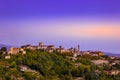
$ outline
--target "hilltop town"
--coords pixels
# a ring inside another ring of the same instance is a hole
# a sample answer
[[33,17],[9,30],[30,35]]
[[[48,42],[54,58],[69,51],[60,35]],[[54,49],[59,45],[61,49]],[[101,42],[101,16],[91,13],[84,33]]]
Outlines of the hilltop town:
[[101,51],[87,50],[89,51],[81,51],[80,46],[81,45],[77,45],[76,48],[72,48],[66,49],[64,47],[60,46],[56,48],[54,45],[45,45],[44,43],[40,42],[37,46],[29,45],[24,45],[20,47],[11,47],[10,50],[7,51],[5,47],[2,47],[0,50],[0,80],[119,80],[120,78],[120,58],[112,56],[113,57],[109,57],[108,55],[106,55]]
[[9,52],[8,50],[8,56],[10,54],[14,55],[19,53],[20,51],[22,54],[26,54],[26,50],[28,49],[33,50],[42,50],[46,52],[52,52],[65,53],[72,53],[72,56],[76,57],[80,55],[82,56],[83,55],[97,56],[102,56],[105,54],[101,51],[80,51],[80,45],[77,46],[77,48],[73,48],[65,49],[64,47],[60,46],[58,47],[60,48],[57,48],[53,45],[44,45],[41,41],[38,46],[34,46],[29,44],[27,45],[21,46],[20,48],[14,47],[10,48]]

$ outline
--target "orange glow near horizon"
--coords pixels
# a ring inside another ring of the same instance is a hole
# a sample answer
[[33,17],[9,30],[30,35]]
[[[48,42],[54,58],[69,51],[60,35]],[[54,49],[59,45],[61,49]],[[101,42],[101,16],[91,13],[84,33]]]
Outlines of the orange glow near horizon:
[[[43,27],[39,27],[42,26],[39,24],[35,26],[37,27],[32,26],[34,27],[23,29],[22,31],[26,32],[24,33],[28,32],[27,33],[32,35],[32,34],[36,35],[40,36],[38,35],[48,36],[50,35],[54,37],[60,37],[65,38],[63,37],[78,38],[102,38],[106,39],[104,38],[116,39],[120,39],[119,34],[120,36],[120,25],[118,24],[119,25],[113,24],[88,24],[72,23],[68,24],[68,23],[66,24],[48,24],[42,25]],[[49,26],[48,27],[44,27],[45,26]]]
[[[106,26],[104,27],[105,26],[100,27],[102,26],[95,27],[97,26],[83,27],[77,26],[73,27],[72,25],[72,27],[70,26],[68,27],[63,27],[57,28],[55,27],[47,29],[47,30],[48,32],[50,32],[54,35],[57,35],[67,37],[72,37],[83,38],[81,37],[86,38],[114,38],[119,39],[120,37],[119,38],[120,32],[120,27],[116,26],[116,27],[111,26],[107,27]],[[48,31],[48,30],[51,30],[51,31]]]

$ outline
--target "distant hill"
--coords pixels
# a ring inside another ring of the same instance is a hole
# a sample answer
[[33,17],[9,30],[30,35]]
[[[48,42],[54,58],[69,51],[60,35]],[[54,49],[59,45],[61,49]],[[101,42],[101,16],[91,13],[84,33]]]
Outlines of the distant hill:
[[11,47],[14,47],[10,45],[0,44],[0,48],[5,47],[7,48],[8,51]]
[[120,57],[120,54],[112,53],[108,52],[104,52],[106,56],[107,55],[110,56]]

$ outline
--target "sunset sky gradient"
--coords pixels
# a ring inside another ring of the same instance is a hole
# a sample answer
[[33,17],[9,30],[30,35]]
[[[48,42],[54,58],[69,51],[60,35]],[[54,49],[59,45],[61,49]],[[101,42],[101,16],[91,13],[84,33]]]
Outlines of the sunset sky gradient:
[[19,46],[25,44],[32,44],[37,46],[38,42],[42,41],[47,44],[55,44],[57,48],[60,44],[61,45],[67,48],[70,47],[77,47],[78,44],[80,44],[82,50],[101,50],[107,52],[120,53],[120,4],[119,6],[120,1],[118,0],[5,0],[1,0],[0,3],[0,43]]

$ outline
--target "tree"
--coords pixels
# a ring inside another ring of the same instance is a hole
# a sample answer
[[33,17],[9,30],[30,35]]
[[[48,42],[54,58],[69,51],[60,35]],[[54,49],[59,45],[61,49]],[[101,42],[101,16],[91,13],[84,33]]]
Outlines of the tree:
[[1,51],[5,51],[6,53],[7,49],[6,47],[2,47],[1,50]]
[[13,68],[16,68],[17,66],[15,61],[14,60],[11,64],[12,69]]

